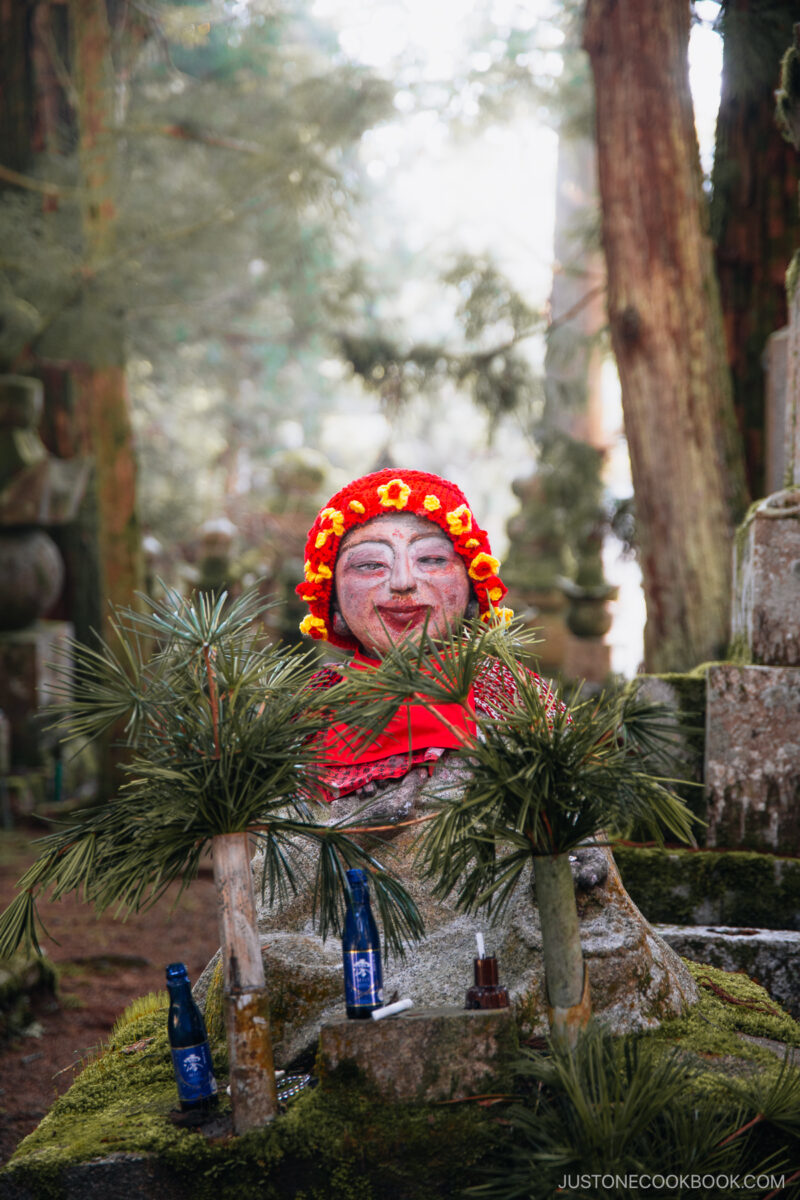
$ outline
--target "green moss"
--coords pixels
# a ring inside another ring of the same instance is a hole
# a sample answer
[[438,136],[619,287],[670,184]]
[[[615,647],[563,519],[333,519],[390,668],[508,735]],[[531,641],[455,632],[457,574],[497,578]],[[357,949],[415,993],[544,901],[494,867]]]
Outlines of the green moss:
[[206,994],[204,1016],[208,1033],[210,1039],[221,1041],[225,1039],[225,1027],[222,962],[221,956],[217,963]]
[[[346,1068],[327,1076],[325,1088],[302,1094],[271,1127],[242,1137],[209,1138],[172,1124],[168,1117],[177,1100],[166,1032],[166,995],[162,993],[137,1002],[124,1014],[101,1053],[89,1063],[71,1089],[57,1101],[40,1126],[24,1140],[3,1172],[18,1184],[30,1186],[38,1197],[59,1196],[61,1172],[69,1165],[120,1152],[153,1155],[168,1179],[174,1178],[193,1200],[216,1200],[229,1192],[240,1200],[274,1200],[304,1196],[309,1200],[426,1200],[431,1196],[455,1198],[472,1179],[476,1164],[484,1157],[493,1141],[493,1118],[472,1105],[397,1106],[384,1103]],[[211,1044],[217,1069],[225,1061],[221,1045]],[[220,1110],[223,1117],[231,1110],[223,1097]]]
[[715,852],[616,846],[613,853],[625,887],[648,921],[660,923],[692,924],[701,919],[728,926],[780,929],[800,929],[800,861],[747,851]]
[[766,1082],[778,1076],[783,1062],[781,1054],[747,1039],[762,1038],[787,1046],[800,1046],[800,1024],[779,1008],[761,986],[743,974],[726,972],[717,968],[683,960],[700,987],[700,1002],[685,1015],[666,1022],[646,1038],[671,1050],[676,1047],[692,1061],[697,1070],[692,1077],[692,1089],[699,1094],[710,1094],[720,1099],[730,1095],[729,1077],[757,1072]]

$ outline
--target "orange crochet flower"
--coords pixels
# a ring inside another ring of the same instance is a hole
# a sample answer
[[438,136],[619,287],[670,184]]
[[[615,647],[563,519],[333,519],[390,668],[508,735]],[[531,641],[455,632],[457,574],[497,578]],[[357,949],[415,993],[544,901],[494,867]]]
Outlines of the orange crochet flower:
[[486,581],[489,577],[497,574],[500,565],[499,560],[487,553],[481,552],[474,557],[469,565],[468,572],[471,578],[477,581]]

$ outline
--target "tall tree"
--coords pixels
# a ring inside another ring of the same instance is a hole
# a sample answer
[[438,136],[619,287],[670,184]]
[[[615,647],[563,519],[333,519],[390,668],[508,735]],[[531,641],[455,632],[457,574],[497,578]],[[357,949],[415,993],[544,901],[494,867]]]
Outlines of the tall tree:
[[[20,229],[4,263],[2,364],[7,368],[48,376],[48,420],[58,452],[90,454],[94,464],[93,482],[80,518],[76,545],[68,539],[67,550],[74,599],[71,613],[80,636],[103,627],[108,611],[106,602],[127,603],[142,581],[139,531],[135,501],[135,455],[124,373],[124,334],[121,310],[110,305],[93,282],[114,252],[117,205],[115,167],[118,151],[111,129],[116,117],[115,71],[112,56],[112,36],[106,0],[71,0],[59,7],[43,0],[25,5],[6,4],[0,12],[0,37],[14,65],[3,96],[3,141],[0,147],[0,164],[16,163],[18,170],[0,175],[5,192],[0,200],[14,205],[19,187],[38,198],[37,224],[52,219],[75,240],[80,266],[63,272],[61,306],[69,310],[72,328],[81,332],[49,355],[36,342],[51,325],[52,313],[43,317],[12,284],[20,274],[13,252],[20,249]],[[43,182],[35,174],[38,155],[76,147],[70,182]],[[54,255],[49,260],[51,286],[62,265]],[[78,197],[76,220],[61,211]]]
[[734,419],[720,304],[706,215],[688,75],[689,6],[686,0],[668,0],[644,7],[636,0],[587,0],[583,42],[592,63],[596,95],[596,125],[603,239],[608,273],[608,311],[612,343],[618,366],[636,502],[637,526],[646,603],[645,664],[649,670],[682,670],[719,655],[727,643],[731,584],[730,551],[732,527],[744,509],[745,493],[741,454]]
[[724,45],[721,93],[712,181],[711,218],[736,413],[743,436],[748,486],[754,498],[765,494],[765,391],[762,359],[767,338],[787,321],[785,272],[797,244],[799,223],[797,198],[800,170],[795,149],[783,138],[775,122],[775,91],[778,86],[781,56],[792,40],[792,26],[800,17],[798,0],[724,0],[719,23]]

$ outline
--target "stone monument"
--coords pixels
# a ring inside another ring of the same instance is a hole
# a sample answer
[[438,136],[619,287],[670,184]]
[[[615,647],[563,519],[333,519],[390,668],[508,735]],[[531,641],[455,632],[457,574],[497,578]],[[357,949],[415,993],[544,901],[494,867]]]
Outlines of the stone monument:
[[745,848],[789,855],[800,855],[800,813],[796,801],[800,790],[800,290],[790,297],[790,324],[781,343],[787,351],[786,371],[777,370],[768,389],[774,393],[777,381],[785,379],[784,488],[753,504],[737,535],[734,551],[734,589],[732,615],[732,643],[737,662],[712,665],[707,671],[705,769],[708,821],[707,843],[711,846]]
[[12,768],[39,766],[40,747],[37,715],[52,696],[53,682],[52,663],[67,656],[66,644],[72,630],[67,622],[42,620],[59,595],[64,581],[64,567],[59,550],[46,529],[74,520],[87,482],[89,466],[85,459],[59,460],[49,455],[37,432],[43,404],[43,385],[32,377],[0,375],[0,706],[10,725],[10,756]]

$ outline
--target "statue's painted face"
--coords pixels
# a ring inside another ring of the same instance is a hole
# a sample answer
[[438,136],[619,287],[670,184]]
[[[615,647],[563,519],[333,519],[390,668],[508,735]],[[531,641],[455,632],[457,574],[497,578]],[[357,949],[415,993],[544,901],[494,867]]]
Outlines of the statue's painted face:
[[429,520],[409,514],[379,516],[350,531],[342,542],[336,562],[334,579],[339,613],[350,631],[366,652],[381,655],[392,644],[419,633],[427,620],[428,632],[433,636],[444,634],[451,625],[464,615],[470,596],[470,584],[465,564],[444,532]]

